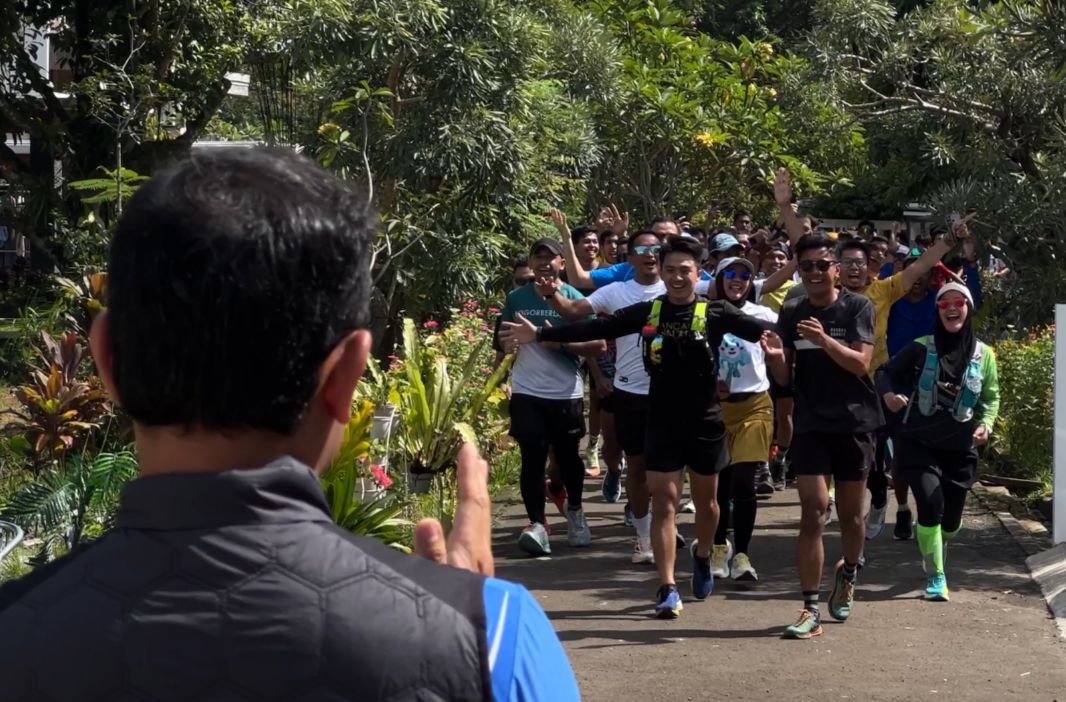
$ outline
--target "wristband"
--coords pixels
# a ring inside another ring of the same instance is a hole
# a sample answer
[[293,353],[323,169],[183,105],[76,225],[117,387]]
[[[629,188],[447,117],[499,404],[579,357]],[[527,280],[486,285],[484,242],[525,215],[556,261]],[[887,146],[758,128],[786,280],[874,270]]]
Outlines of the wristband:
[[542,341],[542,328],[537,328],[535,335],[535,339],[538,343]]

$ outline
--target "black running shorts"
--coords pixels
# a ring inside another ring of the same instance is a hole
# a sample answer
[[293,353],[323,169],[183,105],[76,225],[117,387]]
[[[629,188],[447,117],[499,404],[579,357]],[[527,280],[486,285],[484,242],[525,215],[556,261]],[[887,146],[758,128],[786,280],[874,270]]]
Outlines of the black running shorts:
[[876,441],[873,433],[837,434],[822,432],[811,432],[794,435],[789,452],[789,460],[796,475],[832,475],[835,480],[843,482],[865,480],[874,460]]
[[702,476],[715,475],[731,463],[724,425],[720,422],[702,420],[669,424],[665,423],[658,424],[653,420],[648,426],[646,444],[646,469],[650,472],[675,472],[687,467],[694,473]]
[[511,436],[520,441],[533,441],[544,440],[551,444],[562,443],[566,440],[580,439],[585,434],[584,409],[583,398],[569,399],[545,399],[522,394],[513,394],[510,401]]
[[647,431],[649,402],[647,395],[639,395],[616,389],[612,395],[614,418],[616,437],[626,456],[633,457],[643,456],[645,452],[645,436]]

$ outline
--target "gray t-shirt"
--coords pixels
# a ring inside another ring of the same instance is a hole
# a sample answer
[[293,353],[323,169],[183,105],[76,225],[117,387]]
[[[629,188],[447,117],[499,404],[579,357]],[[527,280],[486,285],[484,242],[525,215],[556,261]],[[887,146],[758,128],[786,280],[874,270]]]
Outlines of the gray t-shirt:
[[[566,351],[546,348],[540,342],[519,346],[511,373],[511,383],[512,393],[547,399],[575,399],[583,396],[584,388],[580,371],[580,357]],[[539,329],[547,320],[553,326],[560,326],[567,323],[536,290],[531,282],[508,295],[501,317],[503,321],[513,322],[519,313]],[[562,284],[561,294],[568,299],[580,299],[584,297],[578,290],[568,284]]]

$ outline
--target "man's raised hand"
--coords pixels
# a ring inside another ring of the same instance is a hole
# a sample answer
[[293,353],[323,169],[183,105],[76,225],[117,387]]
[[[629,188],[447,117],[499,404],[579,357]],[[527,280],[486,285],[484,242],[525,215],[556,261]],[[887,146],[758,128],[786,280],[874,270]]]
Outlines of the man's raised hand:
[[793,193],[789,174],[786,168],[780,167],[776,173],[773,185],[775,202],[782,208],[790,206]]

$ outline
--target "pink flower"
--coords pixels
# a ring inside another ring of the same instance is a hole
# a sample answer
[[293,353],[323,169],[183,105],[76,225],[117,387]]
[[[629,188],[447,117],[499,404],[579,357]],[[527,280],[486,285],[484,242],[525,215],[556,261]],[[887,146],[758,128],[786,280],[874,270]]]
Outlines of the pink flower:
[[435,330],[439,327],[439,323],[434,320],[430,320],[425,322],[423,326],[427,329],[431,330]]
[[496,307],[489,307],[488,310],[489,313],[495,315],[500,313],[500,308]]
[[371,474],[376,483],[383,489],[389,489],[393,483],[392,479],[388,476],[383,467],[379,464],[372,464],[370,467]]
[[463,309],[471,311],[478,309],[478,303],[474,300],[469,300],[463,304]]

